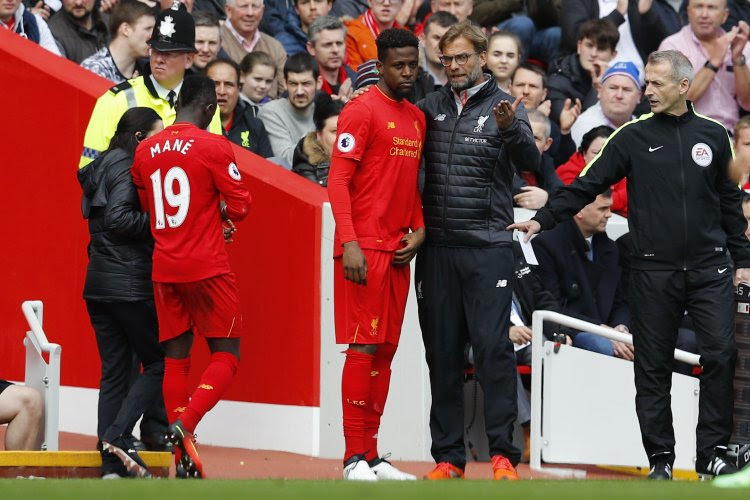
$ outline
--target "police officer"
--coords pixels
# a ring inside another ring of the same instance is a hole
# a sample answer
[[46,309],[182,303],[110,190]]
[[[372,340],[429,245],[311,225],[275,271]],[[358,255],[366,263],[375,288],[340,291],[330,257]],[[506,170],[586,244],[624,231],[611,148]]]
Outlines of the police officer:
[[486,61],[487,40],[482,31],[468,21],[452,25],[440,40],[441,59],[450,83],[429,95],[418,104],[425,114],[427,131],[424,149],[425,183],[422,197],[426,229],[426,243],[418,255],[415,278],[420,322],[430,375],[432,402],[430,421],[433,457],[437,464],[427,479],[444,479],[462,477],[465,464],[463,401],[464,347],[468,339],[472,346],[477,373],[485,395],[485,421],[495,479],[517,479],[515,468],[521,455],[512,442],[513,423],[516,418],[516,371],[513,345],[505,333],[509,331],[514,264],[510,233],[504,229],[513,219],[511,187],[515,166],[536,169],[540,161],[526,113],[520,102],[498,88],[494,77],[481,73]]
[[[78,167],[82,167],[96,158],[108,147],[119,120],[126,110],[137,106],[150,108],[156,111],[162,119],[166,127],[174,122],[176,113],[174,107],[185,73],[192,65],[195,54],[195,27],[193,19],[182,3],[175,1],[172,7],[161,12],[157,17],[149,44],[151,48],[149,61],[150,73],[124,82],[111,88],[97,100],[85,134],[82,154]],[[218,134],[222,133],[218,108],[208,130]]]
[[653,111],[619,128],[574,183],[560,190],[532,220],[508,227],[526,231],[528,237],[574,215],[603,191],[626,176],[628,180],[628,215],[633,247],[630,293],[635,360],[636,410],[652,479],[671,479],[675,443],[670,402],[671,370],[678,329],[685,310],[694,320],[702,368],[697,435],[696,471],[702,475],[723,475],[736,471],[726,457],[726,447],[732,430],[733,380],[735,362],[733,285],[727,247],[736,265],[735,282],[750,280],[750,244],[744,234],[747,224],[741,209],[742,193],[727,175],[734,156],[726,129],[720,123],[696,113],[687,96],[694,70],[685,56],[676,50],[651,53],[646,68],[646,95]]

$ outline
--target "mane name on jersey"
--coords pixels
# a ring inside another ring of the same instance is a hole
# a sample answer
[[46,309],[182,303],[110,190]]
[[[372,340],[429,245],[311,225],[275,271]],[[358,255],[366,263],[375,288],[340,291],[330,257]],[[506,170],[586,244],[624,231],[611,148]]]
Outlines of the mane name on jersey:
[[157,143],[153,146],[150,147],[151,158],[162,153],[171,151],[180,153],[186,155],[193,144],[194,138],[187,141],[180,139],[174,139],[172,140],[167,140],[162,143]]

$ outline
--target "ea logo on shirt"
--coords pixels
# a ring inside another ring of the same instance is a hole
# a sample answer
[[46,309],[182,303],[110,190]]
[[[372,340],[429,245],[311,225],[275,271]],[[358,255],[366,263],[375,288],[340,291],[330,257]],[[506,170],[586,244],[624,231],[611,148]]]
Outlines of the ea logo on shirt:
[[229,164],[228,171],[230,177],[237,181],[240,181],[241,179],[240,171],[234,162],[233,162]]
[[337,144],[338,150],[344,153],[350,152],[355,146],[355,140],[353,136],[349,133],[342,133],[339,137]]
[[698,143],[693,146],[691,154],[693,159],[695,163],[702,167],[706,167],[711,164],[712,160],[712,150],[707,144],[703,143]]

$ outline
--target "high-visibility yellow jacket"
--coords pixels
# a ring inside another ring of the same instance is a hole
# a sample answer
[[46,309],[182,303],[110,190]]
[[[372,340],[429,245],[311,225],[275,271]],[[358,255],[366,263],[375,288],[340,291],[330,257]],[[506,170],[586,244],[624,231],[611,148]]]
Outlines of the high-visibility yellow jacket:
[[[121,83],[111,88],[98,98],[92,114],[85,134],[83,148],[79,164],[79,169],[83,167],[108,148],[110,141],[114,134],[118,123],[123,114],[129,109],[138,106],[151,108],[162,118],[165,127],[170,125],[175,121],[176,110],[170,106],[168,101],[158,96],[148,76],[141,76]],[[218,106],[216,112],[209,126],[208,131],[221,135],[222,129]]]

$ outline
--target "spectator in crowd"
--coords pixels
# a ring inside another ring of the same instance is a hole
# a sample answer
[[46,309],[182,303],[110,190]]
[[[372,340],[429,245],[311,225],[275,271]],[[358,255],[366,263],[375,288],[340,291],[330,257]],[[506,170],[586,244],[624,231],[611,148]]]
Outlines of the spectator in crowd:
[[748,227],[745,232],[745,236],[750,240],[750,194],[746,193],[743,197],[742,206],[743,214],[748,222]]
[[375,39],[382,30],[401,26],[396,23],[396,17],[404,0],[368,0],[369,9],[364,13],[355,19],[345,22],[346,32],[346,48],[348,64],[356,71],[363,62],[377,58],[377,49]]
[[[153,109],[137,107],[124,112],[108,148],[95,160],[78,171],[78,179],[83,191],[83,216],[87,221],[91,240],[88,246],[89,261],[83,293],[91,323],[95,333],[101,364],[97,433],[102,454],[102,478],[126,476],[149,477],[150,473],[130,442],[124,438],[126,428],[160,400],[164,369],[164,354],[159,344],[158,327],[151,277],[153,242],[150,233],[148,214],[141,209],[139,197],[130,172],[136,147],[141,141],[163,130],[163,121]],[[143,371],[133,384],[129,384],[134,353],[143,365]]]
[[507,93],[510,93],[511,78],[521,62],[523,55],[523,46],[520,39],[516,34],[509,31],[501,30],[493,33],[489,38],[487,62],[487,68],[495,77],[499,88]]
[[450,27],[440,41],[441,61],[446,68],[449,84],[430,94],[419,104],[426,117],[427,137],[424,149],[425,179],[422,199],[427,238],[417,257],[415,277],[420,321],[430,375],[432,402],[430,414],[432,454],[437,466],[427,475],[428,479],[462,478],[466,460],[463,413],[463,385],[464,345],[468,335],[474,351],[476,371],[485,393],[486,430],[495,479],[517,479],[515,468],[521,453],[512,443],[513,422],[516,418],[516,374],[513,348],[504,333],[508,330],[512,291],[513,261],[510,233],[504,229],[512,220],[512,200],[510,190],[514,164],[520,169],[537,169],[538,154],[523,105],[498,88],[495,80],[482,72],[487,53],[487,39],[479,28],[467,20]]
[[350,97],[356,73],[344,62],[346,54],[345,37],[345,29],[343,24],[339,19],[328,16],[320,16],[309,27],[308,33],[307,50],[310,55],[314,57],[319,69],[322,80],[322,91],[336,99],[346,102]]
[[37,44],[55,54],[60,55],[60,52],[55,40],[47,24],[39,14],[33,13],[23,4],[21,0],[7,0],[9,1],[0,3],[0,27],[10,30]]
[[520,55],[524,58],[531,58],[546,62],[553,60],[557,56],[561,33],[559,26],[551,26],[538,29],[534,22],[524,11],[524,2],[520,0],[476,0],[471,19],[485,27],[514,32],[521,40],[525,53]]
[[50,17],[48,24],[49,28],[59,47],[61,55],[78,64],[107,45],[108,38],[107,27],[100,17],[99,11],[95,7],[95,0],[62,0],[62,9]]
[[111,81],[116,85],[144,73],[146,65],[141,63],[141,59],[149,57],[149,47],[148,42],[153,32],[155,21],[153,10],[145,4],[137,0],[120,0],[109,16],[109,31],[112,37],[108,46],[103,48],[83,61],[81,66]]
[[276,76],[276,67],[274,62],[268,54],[259,51],[250,53],[245,56],[240,64],[241,74],[241,81],[243,85],[241,98],[251,105],[254,114],[257,118],[260,107],[270,101],[269,93],[275,84]]
[[305,135],[298,143],[294,152],[292,170],[297,173],[323,187],[327,187],[328,175],[333,147],[336,140],[338,118],[344,105],[342,101],[332,100],[327,94],[319,93],[315,100],[313,118],[315,130]]
[[199,74],[203,74],[208,64],[218,58],[221,50],[221,28],[217,19],[204,12],[196,11],[193,15],[195,26],[195,42],[196,54],[194,59],[192,68],[194,73]]
[[[517,98],[521,99],[527,110],[538,110],[546,116],[550,116],[551,104],[546,98],[548,90],[547,85],[547,76],[538,65],[526,62],[518,66],[512,75],[510,94]],[[580,101],[576,100],[573,105],[570,100],[565,100],[560,116],[560,124],[550,120],[551,133],[549,135],[552,141],[546,153],[555,166],[564,162],[575,151],[575,145],[571,139],[570,130],[580,114]]]
[[[165,124],[172,124],[176,115],[174,105],[181,88],[186,70],[192,66],[195,50],[195,31],[193,19],[182,4],[175,2],[171,8],[160,13],[156,18],[153,33],[149,40],[150,50],[150,74],[126,81],[112,88],[98,98],[85,133],[83,148],[79,166],[82,167],[98,157],[107,148],[122,114],[129,108],[139,106],[149,107],[157,112]],[[218,135],[222,132],[218,108],[209,129]]]
[[[734,128],[733,134],[734,142],[734,150],[737,155],[741,155],[745,154],[750,155],[750,115],[744,115],[737,123]],[[739,175],[740,179],[739,183],[746,192],[750,192],[749,172],[744,172]]]
[[258,29],[264,10],[263,0],[228,0],[226,4],[227,18],[222,29],[222,42],[223,48],[232,59],[240,63],[246,54],[257,51],[265,52],[271,57],[277,70],[275,84],[270,91],[269,94],[273,99],[282,94],[284,90],[281,76],[287,56],[282,45],[272,37],[262,32]]
[[618,60],[633,61],[642,73],[647,55],[656,50],[663,39],[678,31],[682,24],[676,11],[667,0],[562,0],[560,23],[562,30],[563,53],[568,53],[576,50],[576,41],[580,39],[579,30],[585,22],[594,19],[606,19],[616,26],[620,36],[615,49],[618,54]]
[[571,130],[571,137],[578,148],[581,144],[583,134],[595,127],[602,125],[607,125],[616,129],[635,118],[633,114],[641,98],[641,87],[639,74],[634,62],[618,62],[608,69],[601,79],[601,88],[599,92],[599,102],[590,107],[578,117]]
[[354,19],[365,13],[369,7],[367,0],[336,0],[333,5],[329,15],[343,19]]
[[194,8],[191,12],[194,14],[201,13],[207,14],[220,22],[224,21],[226,18],[225,0],[194,0]]
[[314,105],[314,97],[320,86],[318,63],[308,54],[300,53],[288,59],[283,71],[288,97],[269,102],[261,108],[258,117],[262,119],[268,133],[274,155],[283,159],[291,169],[294,151],[298,142],[309,132],[315,130],[313,119]]
[[[416,80],[411,91],[407,97],[408,101],[414,104],[418,102],[430,93],[436,90],[435,82],[430,75],[420,67],[418,67]],[[376,66],[377,62],[375,59],[361,64],[357,72],[355,83],[355,89],[359,89],[377,83],[379,77],[379,73]]]
[[560,124],[560,115],[567,99],[573,103],[577,100],[581,102],[581,110],[584,111],[597,102],[598,81],[608,67],[608,63],[616,54],[615,48],[619,39],[619,33],[613,24],[607,20],[596,19],[585,22],[580,29],[577,45],[577,52],[563,57],[554,62],[550,67],[548,83],[548,97],[551,102],[551,109],[550,118]]
[[5,380],[0,379],[0,425],[7,424],[4,439],[4,451],[14,451],[19,450],[40,451],[44,436],[44,404],[40,393],[32,388],[13,384]]
[[[651,466],[649,478],[672,480],[675,440],[669,403],[670,369],[677,331],[686,309],[694,321],[702,367],[698,423],[696,430],[696,472],[703,475],[725,475],[736,471],[726,447],[732,432],[732,386],[736,353],[734,338],[735,322],[734,283],[750,280],[750,243],[743,233],[748,225],[741,212],[741,192],[729,174],[732,163],[737,170],[750,169],[749,157],[734,158],[726,129],[717,122],[695,112],[687,97],[693,72],[692,64],[681,52],[673,50],[650,53],[646,68],[647,94],[653,113],[625,125],[609,139],[581,177],[559,190],[530,221],[507,226],[526,232],[527,239],[543,229],[548,230],[578,212],[596,196],[627,176],[629,197],[629,225],[635,249],[629,282],[635,347],[638,353],[635,359],[636,410],[641,426],[642,441]],[[730,272],[728,249],[737,269]]]
[[[579,148],[569,159],[566,163],[557,168],[557,173],[562,182],[567,185],[573,182],[587,165],[594,159],[601,149],[607,139],[615,130],[611,127],[606,125],[602,125],[593,128],[584,134]],[[612,187],[612,202],[611,211],[626,218],[627,216],[627,198],[626,179],[622,179]]]
[[734,127],[739,118],[739,107],[750,111],[750,69],[747,65],[747,58],[750,58],[750,48],[747,44],[750,28],[747,22],[741,21],[728,32],[724,32],[720,27],[729,15],[725,0],[689,0],[687,10],[689,24],[662,42],[658,50],[678,50],[685,54],[696,71],[688,93],[688,98],[695,103],[696,111],[717,120],[730,130]]
[[333,0],[295,0],[294,9],[289,11],[287,20],[284,26],[284,30],[277,34],[276,38],[283,46],[288,56],[307,51],[309,36],[309,30],[312,23],[318,18],[322,16],[327,16],[331,8]]
[[514,205],[527,209],[536,210],[544,206],[549,196],[563,185],[555,170],[554,164],[551,156],[547,153],[553,142],[550,136],[551,130],[550,120],[546,115],[537,109],[528,111],[528,116],[536,146],[539,152],[539,163],[536,168],[517,172],[513,182]]
[[[560,312],[595,324],[612,327],[621,332],[628,333],[629,313],[620,285],[621,272],[617,244],[606,235],[606,225],[612,214],[610,210],[612,202],[611,190],[607,190],[572,218],[531,241],[540,266],[536,270],[544,286],[561,306]],[[570,334],[575,347],[629,360],[633,359],[633,345],[617,342],[586,332],[579,332]]]
[[[750,23],[750,2],[747,0],[727,0],[727,5],[729,10],[729,14],[722,27],[726,31],[730,31],[733,27],[738,25],[740,20]],[[686,8],[686,2],[683,2],[681,8]]]
[[436,88],[443,85],[447,82],[447,77],[443,66],[440,61],[440,54],[438,46],[440,39],[450,26],[458,22],[457,18],[452,14],[448,12],[436,12],[429,17],[425,22],[423,32],[418,36],[422,49],[421,68],[432,78]]
[[467,19],[471,16],[474,8],[474,0],[431,0],[430,3],[432,13],[443,12],[447,12],[455,16],[459,22],[465,21]]
[[254,115],[250,105],[246,104],[239,98],[241,86],[239,65],[230,59],[218,59],[213,61],[206,66],[206,75],[214,81],[217,98],[222,124],[225,134],[231,141],[247,150],[265,158],[272,157],[273,153],[268,136],[262,121]]
[[194,0],[159,0],[159,7],[162,11],[173,8],[175,3],[179,3],[183,5],[187,11],[187,12],[192,14],[194,5]]

